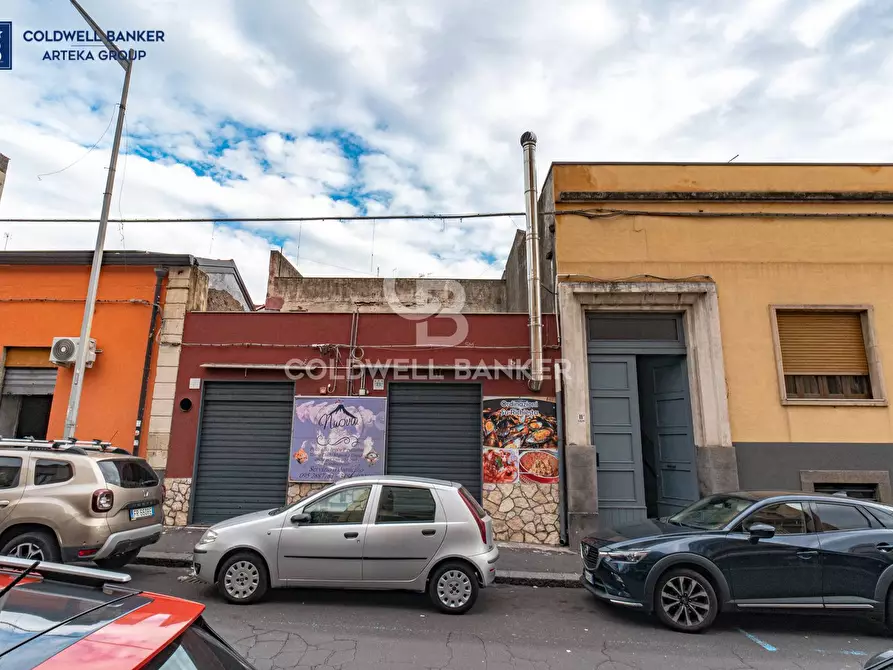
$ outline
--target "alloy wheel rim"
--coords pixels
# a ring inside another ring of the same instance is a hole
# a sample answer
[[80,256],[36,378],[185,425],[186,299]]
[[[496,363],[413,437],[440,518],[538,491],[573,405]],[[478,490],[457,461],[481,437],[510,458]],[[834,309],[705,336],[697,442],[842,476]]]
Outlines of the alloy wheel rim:
[[239,599],[244,599],[250,597],[258,588],[260,581],[260,577],[258,569],[255,565],[247,561],[238,561],[229,567],[224,576],[224,586],[228,594],[234,598]]
[[440,602],[449,608],[454,609],[461,607],[469,601],[472,591],[472,586],[468,575],[461,571],[457,570],[449,570],[440,577],[437,584],[437,592]]
[[668,617],[678,625],[689,628],[700,625],[706,618],[710,610],[710,601],[706,589],[695,579],[685,576],[678,576],[672,578],[665,583],[660,594],[661,607]]
[[43,552],[39,545],[29,542],[24,542],[15,546],[8,554],[10,556],[31,560],[45,560]]

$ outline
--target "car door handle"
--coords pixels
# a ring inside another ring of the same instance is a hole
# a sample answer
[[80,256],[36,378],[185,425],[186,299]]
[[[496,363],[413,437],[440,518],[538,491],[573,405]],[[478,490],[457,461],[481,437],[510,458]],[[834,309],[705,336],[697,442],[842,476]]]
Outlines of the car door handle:
[[421,531],[423,536],[431,536],[436,534],[436,530],[434,529],[425,529]]
[[351,531],[353,532],[346,532],[344,533],[344,537],[348,539],[353,539],[358,537],[359,533],[355,531]]
[[876,545],[876,548],[882,552],[886,552],[885,553],[893,551],[893,545],[883,542]]
[[8,506],[10,503],[10,501],[8,500],[0,500],[0,508]]
[[817,556],[818,551],[814,550],[804,550],[797,552],[797,556],[802,559],[807,560]]

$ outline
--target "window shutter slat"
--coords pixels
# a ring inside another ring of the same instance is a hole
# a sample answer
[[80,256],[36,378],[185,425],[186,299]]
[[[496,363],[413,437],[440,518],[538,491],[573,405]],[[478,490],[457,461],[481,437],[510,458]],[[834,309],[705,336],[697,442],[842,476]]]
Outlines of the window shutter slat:
[[780,311],[776,313],[784,374],[789,375],[869,375],[869,369],[863,336],[861,314],[857,312],[786,312]]

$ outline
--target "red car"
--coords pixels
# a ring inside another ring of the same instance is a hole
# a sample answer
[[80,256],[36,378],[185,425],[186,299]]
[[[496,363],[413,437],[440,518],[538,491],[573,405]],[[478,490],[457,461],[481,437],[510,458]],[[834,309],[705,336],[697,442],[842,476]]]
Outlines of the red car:
[[0,670],[73,670],[79,668],[100,670],[253,670],[251,665],[207,625],[201,616],[205,605],[183,599],[131,589],[123,585],[130,581],[129,575],[86,568],[0,556]]

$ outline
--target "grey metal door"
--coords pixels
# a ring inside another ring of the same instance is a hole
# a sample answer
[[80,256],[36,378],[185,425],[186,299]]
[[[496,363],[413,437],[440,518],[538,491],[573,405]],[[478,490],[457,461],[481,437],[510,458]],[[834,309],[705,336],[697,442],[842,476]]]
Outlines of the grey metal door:
[[589,355],[589,371],[591,438],[597,452],[597,491],[600,523],[611,527],[647,518],[644,490],[641,437],[635,356]]
[[388,422],[386,452],[386,474],[437,478],[461,483],[480,501],[482,487],[481,386],[477,383],[390,383],[388,393]]
[[699,498],[686,362],[685,356],[646,356],[639,359],[641,385],[642,419],[642,429],[646,444],[654,445],[653,459],[657,481],[657,515],[662,517],[674,514]]
[[294,383],[262,382],[207,382],[204,387],[202,412],[195,475],[193,483],[192,523],[211,524],[242,514],[281,506],[286,498],[294,393]]

